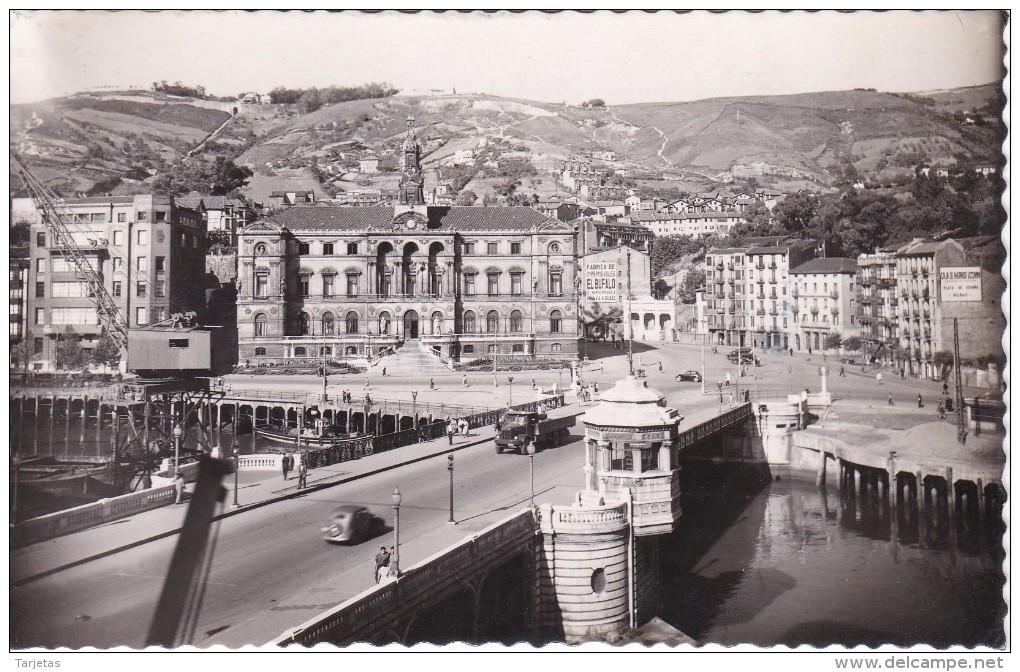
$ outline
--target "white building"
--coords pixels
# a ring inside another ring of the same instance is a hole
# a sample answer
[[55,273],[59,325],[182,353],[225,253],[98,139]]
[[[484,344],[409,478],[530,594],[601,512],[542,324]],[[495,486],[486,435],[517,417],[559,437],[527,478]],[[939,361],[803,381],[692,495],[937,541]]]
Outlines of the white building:
[[796,326],[794,341],[791,346],[798,350],[809,351],[826,349],[826,339],[833,334],[839,334],[843,339],[858,335],[858,326],[856,312],[855,280],[857,271],[857,261],[847,258],[816,258],[799,265],[791,271],[794,321]]

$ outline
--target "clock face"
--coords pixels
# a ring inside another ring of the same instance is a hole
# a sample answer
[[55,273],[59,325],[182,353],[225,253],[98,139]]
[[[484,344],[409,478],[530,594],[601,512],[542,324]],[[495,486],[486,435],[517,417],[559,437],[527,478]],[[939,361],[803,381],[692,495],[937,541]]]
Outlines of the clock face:
[[417,221],[412,219],[407,221],[405,225],[407,229],[415,229],[417,225]]

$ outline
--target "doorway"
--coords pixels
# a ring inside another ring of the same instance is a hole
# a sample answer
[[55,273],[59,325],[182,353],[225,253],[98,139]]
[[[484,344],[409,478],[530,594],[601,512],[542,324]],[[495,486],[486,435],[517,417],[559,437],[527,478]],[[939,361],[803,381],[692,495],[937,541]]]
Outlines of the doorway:
[[413,310],[409,310],[404,313],[403,319],[404,333],[405,339],[412,340],[417,339],[419,335],[419,317],[417,312]]

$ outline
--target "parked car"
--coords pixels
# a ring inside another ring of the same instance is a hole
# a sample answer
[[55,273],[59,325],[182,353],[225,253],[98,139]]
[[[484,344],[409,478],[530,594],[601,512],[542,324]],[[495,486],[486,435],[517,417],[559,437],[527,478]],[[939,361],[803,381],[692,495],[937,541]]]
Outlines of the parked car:
[[700,372],[693,370],[689,370],[684,372],[683,372],[676,375],[675,380],[679,382],[684,382],[688,381],[693,382],[702,382],[702,376]]
[[369,511],[367,507],[358,505],[344,505],[335,509],[331,516],[329,525],[320,529],[324,540],[333,543],[347,542],[357,543],[373,536],[380,531],[384,524],[383,519]]

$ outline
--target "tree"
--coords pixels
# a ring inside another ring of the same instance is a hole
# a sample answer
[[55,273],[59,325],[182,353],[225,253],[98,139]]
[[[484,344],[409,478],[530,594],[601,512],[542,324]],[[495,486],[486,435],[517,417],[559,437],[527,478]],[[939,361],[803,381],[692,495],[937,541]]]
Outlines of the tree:
[[186,161],[176,161],[168,166],[163,165],[152,184],[153,191],[178,196],[194,191],[204,194],[209,193],[213,195],[228,195],[244,186],[253,175],[252,170],[246,166],[237,166],[233,160],[221,155],[211,162],[193,159]]
[[934,353],[932,361],[935,366],[938,367],[940,380],[941,379],[945,380],[949,371],[953,368],[955,359],[952,353],[948,351],[938,351]]
[[653,296],[658,299],[664,299],[671,289],[668,283],[662,278],[658,278],[653,285],[652,289],[653,291]]
[[677,297],[680,302],[686,304],[691,304],[695,303],[696,297],[695,292],[699,289],[704,288],[706,276],[704,269],[696,268],[689,271],[686,275],[677,293]]
[[457,205],[470,205],[474,204],[477,199],[477,194],[473,191],[469,190],[465,190],[457,196]]
[[58,338],[56,349],[56,365],[58,369],[70,371],[81,371],[88,363],[87,354],[81,345],[81,337],[69,324]]
[[860,338],[856,336],[851,336],[844,340],[843,345],[844,348],[850,351],[859,351],[862,346],[862,342]]
[[833,332],[826,336],[824,343],[826,349],[831,350],[836,350],[840,347],[842,343],[842,339],[841,335],[837,332]]
[[22,368],[26,373],[28,370],[31,358],[34,353],[32,342],[24,338],[12,347],[12,356],[14,365]]
[[94,362],[112,369],[117,367],[121,358],[121,353],[114,340],[108,333],[104,333],[92,353]]

